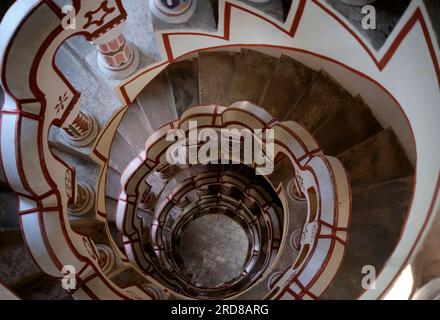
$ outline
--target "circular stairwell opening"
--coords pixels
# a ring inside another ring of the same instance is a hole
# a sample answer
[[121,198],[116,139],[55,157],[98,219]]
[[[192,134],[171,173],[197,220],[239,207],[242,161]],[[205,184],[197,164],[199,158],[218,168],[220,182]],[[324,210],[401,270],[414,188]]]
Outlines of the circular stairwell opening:
[[[144,141],[164,128],[164,124],[192,117],[198,117],[202,113],[220,121],[219,110],[239,110],[240,103],[247,106],[245,119],[251,114],[257,117],[268,115],[281,123],[289,123],[298,136],[311,135],[304,140],[310,152],[300,156],[294,168],[275,159],[276,172],[267,178],[270,191],[279,202],[282,192],[286,192],[286,206],[281,205],[280,222],[288,221],[288,225],[278,226],[281,236],[272,238],[281,252],[252,266],[255,278],[249,276],[245,281],[221,287],[223,279],[201,281],[188,261],[196,257],[185,255],[197,240],[189,241],[189,233],[173,236],[173,223],[177,223],[178,217],[174,215],[183,197],[176,198],[171,207],[162,212],[171,219],[159,218],[160,207],[171,193],[167,188],[158,188],[156,179],[148,179],[144,182],[153,188],[158,198],[146,224],[146,236],[143,240],[144,253],[149,259],[146,269],[163,286],[183,296],[194,298],[281,298],[283,291],[279,284],[273,283],[273,295],[267,289],[268,278],[272,273],[295,269],[309,270],[301,267],[314,252],[312,241],[319,232],[324,233],[321,242],[336,241],[336,245],[346,249],[342,265],[330,280],[323,280],[325,292],[316,293],[323,298],[357,298],[364,291],[360,283],[362,265],[370,264],[380,271],[393,252],[410,206],[414,173],[411,161],[412,139],[410,128],[396,102],[379,87],[340,65],[299,52],[254,47],[225,51],[209,51],[186,57],[172,64],[149,83],[137,97],[136,104],[128,110],[117,131],[122,136],[131,126],[132,119],[146,117],[149,129],[140,141],[138,153],[144,150]],[[320,158],[318,150],[328,157],[333,157],[331,164],[338,160],[351,185],[340,193],[341,197],[349,193],[351,220],[341,219],[346,225],[336,226],[340,229],[336,240],[325,233],[329,225],[321,226],[322,202],[317,196],[325,198],[328,189],[314,186],[315,194],[304,187],[301,177],[305,174],[302,166],[310,162],[304,158],[316,154]],[[233,186],[229,192],[191,188],[192,192],[207,197],[217,194],[244,200]],[[285,247],[285,239],[298,229],[302,236],[296,248]],[[113,144],[110,158],[116,163],[121,154],[119,146],[126,144],[122,141]],[[270,252],[265,229],[258,248],[261,252]],[[199,173],[192,166],[178,168],[194,179]],[[185,233],[202,217],[193,211],[193,216]],[[398,125],[384,121],[386,113],[392,113]],[[378,253],[375,239],[381,239],[381,254]],[[226,122],[241,121],[239,116],[231,116]],[[170,185],[179,174],[174,175],[164,183]],[[301,144],[290,143],[286,146],[301,149]],[[278,278],[284,289],[287,277]],[[197,200],[188,193],[189,203]],[[239,164],[236,171],[245,176]],[[201,257],[199,270],[205,268]],[[208,289],[220,285],[218,291]],[[122,168],[130,163],[121,161]],[[253,185],[265,185],[261,180]],[[177,270],[184,276],[179,280]],[[171,96],[175,103],[168,103]],[[281,194],[276,190],[282,185]],[[182,83],[181,74],[186,75]],[[263,227],[264,219],[258,223]]]
[[195,287],[215,288],[238,277],[241,273],[249,256],[250,250],[249,236],[239,223],[236,222],[231,218],[223,214],[210,214],[201,217],[189,223],[181,235],[179,249],[179,253],[183,261],[184,268],[183,272],[190,280]]

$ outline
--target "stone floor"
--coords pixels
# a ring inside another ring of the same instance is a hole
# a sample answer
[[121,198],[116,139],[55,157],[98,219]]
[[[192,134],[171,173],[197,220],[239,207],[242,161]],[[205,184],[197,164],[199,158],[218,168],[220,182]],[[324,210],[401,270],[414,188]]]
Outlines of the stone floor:
[[186,268],[185,273],[191,277],[194,285],[213,288],[227,281],[231,280],[240,274],[247,258],[249,242],[247,235],[240,225],[227,216],[219,214],[220,215],[208,215],[201,217],[190,223],[182,235],[180,246],[180,253]]

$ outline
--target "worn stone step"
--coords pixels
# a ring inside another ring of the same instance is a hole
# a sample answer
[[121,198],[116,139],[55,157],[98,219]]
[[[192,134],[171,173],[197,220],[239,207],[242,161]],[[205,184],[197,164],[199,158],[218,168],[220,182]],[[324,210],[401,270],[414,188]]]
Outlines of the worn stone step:
[[388,260],[399,240],[400,235],[410,204],[414,181],[412,176],[361,188],[354,189],[352,193],[352,212],[349,230],[349,235],[347,251],[342,265],[330,287],[324,293],[320,298],[325,299],[356,299],[363,293],[362,280],[366,275],[361,272],[364,266],[373,266],[378,276]]
[[323,124],[331,117],[335,115],[341,108],[347,107],[351,104],[353,100],[352,96],[327,74],[323,71],[320,71],[313,80],[305,94],[297,104],[292,109],[285,119],[298,122],[311,132],[313,132]]
[[260,100],[259,105],[265,108],[273,116],[278,119],[282,119],[285,118],[307,89],[310,83],[315,76],[316,72],[302,64],[291,58],[283,55],[277,64],[265,92]]
[[116,215],[118,200],[113,198],[107,197],[106,198],[106,206],[107,220],[111,222],[115,222],[116,220]]
[[24,242],[20,229],[13,229],[15,230],[1,231],[0,234],[0,281],[9,286],[19,281],[24,277],[25,277],[37,274],[41,271],[34,262]]
[[111,148],[109,160],[109,164],[111,168],[120,173],[123,173],[126,168],[131,161],[138,156],[136,151],[123,137],[119,132],[116,132],[113,141]]
[[277,59],[259,52],[247,49],[243,49],[237,58],[237,63],[235,75],[231,87],[230,95],[228,101],[228,105],[238,101],[249,101],[253,103],[258,104],[263,93],[264,93],[265,89],[271,78],[272,74],[277,62]]
[[18,204],[19,206],[18,200],[18,196],[12,190],[8,189],[3,189],[3,187],[0,191],[0,230],[11,229],[19,229]]
[[45,274],[41,272],[33,276],[24,278],[20,281],[12,286],[12,288],[19,297],[24,300],[72,300],[71,296],[62,288],[61,281]]
[[373,136],[362,143],[339,155],[338,158],[342,162],[348,173],[352,188],[365,186],[411,175],[414,172],[411,164],[392,129],[387,129]]
[[121,181],[121,177],[120,173],[109,167],[108,172],[107,170],[106,189],[106,194],[105,192],[106,197],[111,198],[117,200],[119,197],[122,190],[121,184],[120,179]]
[[173,93],[171,89],[170,82],[166,73],[167,72],[162,72],[145,87],[137,97],[137,101],[139,105],[148,119],[153,130],[156,130],[165,124],[175,120],[178,118],[174,101]]
[[368,107],[363,102],[361,98],[357,97],[350,105],[338,111],[334,116],[321,126],[314,132],[314,136],[326,154],[329,155],[335,156],[352,147],[362,142],[371,136],[376,134],[383,130],[383,129]]
[[148,138],[153,132],[152,128],[150,127],[149,123],[138,104],[136,103],[131,105],[125,114],[118,128],[119,133],[123,136],[126,141],[135,148],[138,153],[142,152],[145,148],[145,143]]
[[200,101],[200,105],[208,105],[213,104],[225,106],[229,103],[229,96],[230,90],[234,76],[236,65],[236,60],[237,54],[226,52],[207,52],[199,54],[199,79]]
[[198,62],[197,58],[192,60],[187,60],[176,62],[171,65],[167,68],[167,71],[174,97],[175,105],[177,109],[177,113],[179,116],[190,107],[199,105],[199,90],[198,67]]
[[249,5],[278,20],[283,21],[284,21],[285,17],[284,14],[283,1],[281,0],[273,0],[265,2],[258,3],[257,1],[243,0],[240,1],[243,2]]

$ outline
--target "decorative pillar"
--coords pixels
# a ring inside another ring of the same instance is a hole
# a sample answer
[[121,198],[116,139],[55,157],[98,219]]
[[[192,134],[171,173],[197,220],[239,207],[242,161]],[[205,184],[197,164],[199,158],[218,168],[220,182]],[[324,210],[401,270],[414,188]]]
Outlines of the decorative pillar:
[[99,265],[103,272],[107,275],[113,270],[116,265],[116,263],[115,256],[113,251],[109,246],[100,244],[101,245],[96,245],[99,262]]
[[91,144],[95,140],[98,135],[99,131],[99,126],[95,117],[89,113],[85,111],[80,111],[80,112],[74,121],[68,127],[64,128],[64,134],[68,143],[76,147],[85,147]]
[[94,204],[95,200],[95,193],[92,187],[85,183],[81,182],[77,184],[76,199],[75,204],[69,205],[68,210],[69,214],[76,217],[81,217],[88,213],[92,208]]
[[287,193],[290,198],[297,201],[305,201],[305,197],[300,190],[297,179],[302,181],[302,179],[300,176],[296,176],[290,181],[287,187]]
[[268,291],[272,290],[275,284],[280,280],[284,273],[283,271],[278,271],[273,273],[269,276],[269,278],[267,283],[267,287]]
[[149,191],[147,192],[145,192],[143,196],[139,205],[139,208],[147,212],[154,212],[156,206],[157,198],[155,194],[153,192]]
[[178,168],[174,165],[165,165],[165,166],[158,170],[159,176],[164,180],[169,180],[173,177],[174,177],[178,170]]
[[93,40],[93,44],[98,48],[98,65],[100,69],[106,77],[114,79],[123,79],[128,77],[136,71],[139,65],[140,59],[139,51],[134,45],[127,41],[123,33],[125,22],[124,22],[97,39]]
[[150,7],[152,12],[156,17],[165,22],[175,24],[185,23],[191,18],[195,11],[197,6],[197,0],[150,0]]
[[300,251],[301,247],[301,242],[303,230],[303,228],[299,228],[292,232],[289,243],[291,248],[296,251]]
[[151,300],[164,300],[165,298],[165,297],[162,291],[154,285],[149,283],[147,283],[141,285],[143,290],[153,299]]
[[191,204],[191,201],[187,198],[189,197],[185,197],[177,204],[177,208],[178,207],[182,210],[186,207]]

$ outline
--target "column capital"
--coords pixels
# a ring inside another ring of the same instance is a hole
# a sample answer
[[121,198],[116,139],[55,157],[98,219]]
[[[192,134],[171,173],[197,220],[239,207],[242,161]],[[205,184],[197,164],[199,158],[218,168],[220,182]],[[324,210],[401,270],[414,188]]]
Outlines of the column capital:
[[73,122],[69,126],[65,127],[63,133],[66,141],[71,145],[77,147],[85,147],[89,145],[97,138],[99,131],[99,126],[97,121],[95,117],[90,113],[86,111],[80,111],[78,115]]
[[154,15],[161,20],[165,22],[175,24],[179,24],[187,22],[193,15],[197,7],[197,0],[149,0],[151,10]]
[[95,202],[95,193],[92,187],[89,184],[82,182],[77,183],[76,199],[75,203],[68,207],[68,211],[71,216],[77,217],[81,217],[89,213],[93,206]]
[[140,54],[138,49],[126,39],[123,33],[125,28],[125,22],[124,22],[104,34],[91,42],[97,47],[98,53],[97,60],[100,71],[108,78],[115,79],[123,79],[128,77],[134,73],[138,68],[140,61]]

